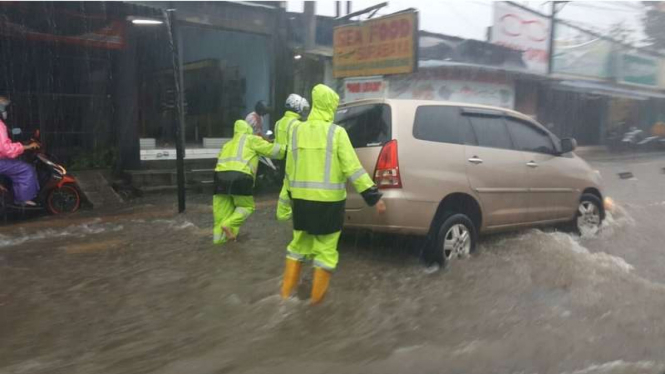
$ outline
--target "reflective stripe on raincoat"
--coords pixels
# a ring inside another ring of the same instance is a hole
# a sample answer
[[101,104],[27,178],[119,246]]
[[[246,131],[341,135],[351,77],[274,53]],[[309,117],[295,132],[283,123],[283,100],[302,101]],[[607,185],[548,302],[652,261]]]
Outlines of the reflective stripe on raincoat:
[[275,142],[282,145],[286,146],[288,143],[288,135],[291,128],[295,125],[299,123],[300,115],[294,112],[290,111],[286,111],[284,115],[280,120],[276,122],[275,127]]
[[241,172],[250,175],[255,178],[259,160],[258,157],[262,156],[279,159],[284,157],[285,151],[285,147],[277,143],[273,144],[253,134],[253,129],[245,120],[237,120],[234,125],[234,135],[232,139],[223,146],[218,156],[218,162],[214,172],[234,171]]
[[339,100],[338,96],[332,89],[319,83],[312,91],[313,107],[307,121],[302,123],[298,123],[291,127],[286,164],[287,186],[292,198],[310,201],[327,202],[338,202],[346,199],[346,184],[347,180],[351,182],[357,192],[361,193],[373,187],[374,183],[359,161],[345,129],[332,123]]

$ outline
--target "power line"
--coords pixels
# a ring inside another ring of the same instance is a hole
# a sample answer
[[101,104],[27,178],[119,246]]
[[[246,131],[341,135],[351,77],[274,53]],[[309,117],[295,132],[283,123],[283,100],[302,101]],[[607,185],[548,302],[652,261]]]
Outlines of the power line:
[[[575,23],[582,23],[580,22],[572,22],[561,18],[557,18],[557,23],[568,26],[591,35],[597,38],[603,39],[621,45],[625,47],[655,54],[659,56],[663,56],[662,52],[652,48],[634,46],[635,44],[623,42],[607,36],[605,31],[598,31],[580,26]],[[513,1],[507,1],[507,3],[518,8],[522,9],[549,19],[550,16],[528,7],[517,3]]]
[[593,24],[584,22],[582,21],[569,19],[567,18],[558,17],[557,20],[561,21],[565,21],[565,23],[572,24],[573,26],[584,27],[590,29],[591,31],[598,32],[605,32],[605,30]]
[[605,5],[610,5],[614,6],[623,7],[624,9],[643,10],[645,9],[645,6],[638,2],[606,2]]
[[[624,9],[612,8],[601,6],[589,4],[582,3],[570,2],[569,4],[573,6],[581,7],[589,9],[599,10],[603,10],[617,12],[625,13],[630,10]],[[640,12],[641,14],[641,10],[640,10],[633,8],[629,8],[634,12]]]

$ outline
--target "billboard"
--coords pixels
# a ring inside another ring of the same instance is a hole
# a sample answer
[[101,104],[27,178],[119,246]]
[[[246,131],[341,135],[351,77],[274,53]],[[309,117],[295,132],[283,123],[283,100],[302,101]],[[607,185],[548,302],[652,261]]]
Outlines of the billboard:
[[618,55],[618,73],[617,80],[623,83],[650,86],[654,87],[659,85],[659,70],[660,66],[658,58],[647,56],[643,54],[623,52]]
[[383,80],[383,77],[379,76],[371,77],[348,78],[344,79],[344,97],[343,102],[350,102],[363,99],[378,98],[382,98],[386,97],[388,82]]
[[335,27],[333,39],[333,74],[335,78],[410,73],[416,69],[418,23],[417,12],[413,10],[399,13],[358,23]]
[[615,47],[614,43],[608,40],[598,38],[590,34],[564,24],[557,24],[554,48],[552,72],[556,74],[603,79],[609,79],[613,77],[615,68],[613,62]]
[[41,6],[35,7],[27,3],[15,2],[1,2],[0,10],[3,15],[0,19],[0,36],[25,40],[39,41],[79,45],[93,48],[110,49],[114,50],[123,49],[125,45],[125,29],[126,23],[125,19],[107,17],[106,15],[95,15],[55,8],[53,9]]
[[395,78],[390,80],[389,91],[388,97],[396,99],[439,100],[466,103],[488,105],[512,109],[514,108],[515,96],[514,88],[510,83],[494,82],[485,82],[466,80],[442,79],[413,79],[405,77],[406,78]]
[[550,30],[550,20],[547,18],[512,5],[505,2],[494,2],[494,6],[493,25],[491,31],[491,42],[500,45],[516,50],[522,51],[522,58],[526,66],[527,70],[537,73],[547,73],[548,63],[548,42]]

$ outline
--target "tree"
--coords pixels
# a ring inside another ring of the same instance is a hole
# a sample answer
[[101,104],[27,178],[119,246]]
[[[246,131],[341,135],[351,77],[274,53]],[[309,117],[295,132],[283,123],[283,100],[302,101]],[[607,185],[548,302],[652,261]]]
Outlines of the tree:
[[645,6],[646,10],[645,14],[643,18],[644,31],[647,37],[645,41],[649,44],[650,47],[659,50],[665,50],[665,2],[645,1],[641,3]]
[[613,23],[610,27],[609,33],[609,37],[617,41],[627,44],[632,44],[634,41],[633,34],[634,36],[634,30],[626,26],[625,21],[618,21],[620,22]]

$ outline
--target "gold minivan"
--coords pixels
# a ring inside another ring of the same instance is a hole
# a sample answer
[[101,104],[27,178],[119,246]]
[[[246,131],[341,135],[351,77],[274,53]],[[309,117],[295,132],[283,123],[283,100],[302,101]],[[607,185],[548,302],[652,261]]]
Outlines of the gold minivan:
[[375,210],[366,207],[361,196],[349,190],[345,215],[345,226],[376,231],[430,236],[434,245],[428,245],[426,257],[443,264],[454,258],[463,257],[474,251],[478,234],[542,225],[569,223],[581,233],[595,233],[605,216],[600,174],[573,153],[577,142],[573,139],[560,139],[528,116],[509,109],[469,104],[432,101],[377,99],[358,101],[341,105],[337,112],[335,123],[345,128],[364,167],[373,177],[378,187],[382,190],[387,208],[386,214],[378,215]]

